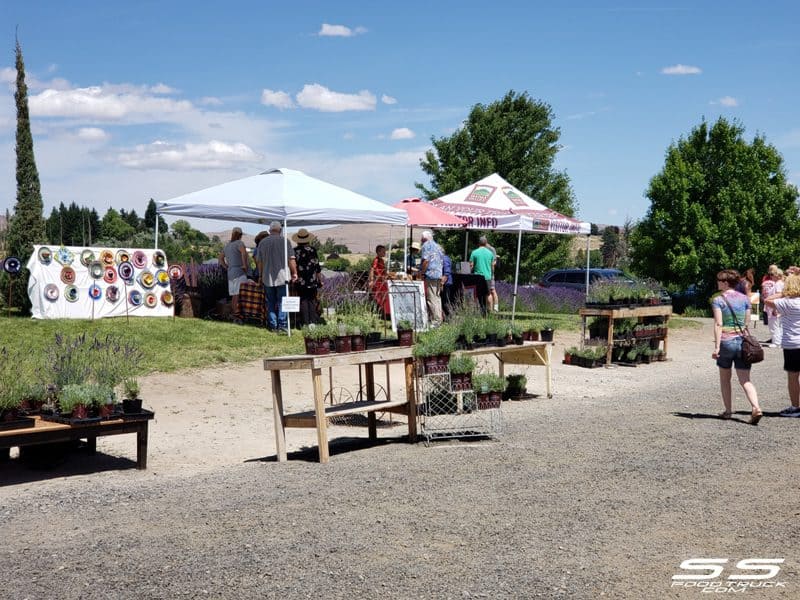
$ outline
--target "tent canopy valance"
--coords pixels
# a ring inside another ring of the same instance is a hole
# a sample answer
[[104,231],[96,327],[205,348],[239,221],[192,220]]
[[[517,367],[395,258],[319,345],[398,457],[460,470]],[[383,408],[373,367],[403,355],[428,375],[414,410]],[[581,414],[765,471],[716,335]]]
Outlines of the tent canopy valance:
[[495,172],[471,185],[431,201],[432,205],[468,221],[467,228],[503,231],[568,234],[569,235],[590,234],[590,223],[580,221],[549,209],[520,191]]
[[309,176],[297,170],[278,168],[265,171],[260,174],[232,181],[163,201],[156,201],[157,212],[163,215],[235,221],[264,224],[274,221],[285,223],[308,225],[332,225],[344,223],[372,223],[405,225],[407,221],[406,212],[354,192]]

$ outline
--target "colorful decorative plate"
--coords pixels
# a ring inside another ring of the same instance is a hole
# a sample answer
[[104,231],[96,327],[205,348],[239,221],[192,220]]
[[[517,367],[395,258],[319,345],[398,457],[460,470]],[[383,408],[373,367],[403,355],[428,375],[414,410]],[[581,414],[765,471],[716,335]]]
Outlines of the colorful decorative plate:
[[61,281],[65,284],[69,285],[74,284],[76,279],[76,275],[75,271],[72,267],[68,266],[64,266],[61,271],[60,276]]
[[117,278],[117,272],[113,266],[106,266],[104,269],[103,279],[106,283],[111,284],[116,282]]
[[161,296],[161,301],[163,305],[168,307],[174,305],[174,298],[173,294],[169,291],[164,291]]
[[115,259],[117,264],[124,262],[130,262],[130,253],[126,250],[121,249],[117,251]]
[[103,250],[100,255],[100,260],[105,266],[114,265],[114,254],[109,250]]
[[154,293],[150,292],[145,295],[144,300],[145,305],[149,308],[153,308],[157,306],[158,300]]
[[64,295],[65,299],[69,302],[75,302],[78,300],[79,296],[78,288],[74,285],[67,285],[64,290]]
[[107,287],[105,295],[107,301],[111,303],[115,303],[119,301],[120,295],[119,289],[116,285],[112,285]]
[[105,269],[102,263],[98,261],[93,261],[89,266],[89,274],[91,278],[97,280],[103,278]]
[[49,265],[52,260],[52,253],[49,247],[43,246],[38,251],[38,258],[41,263],[45,265]]
[[139,282],[144,289],[150,289],[154,287],[156,282],[155,276],[148,270],[143,270],[139,276]]
[[59,292],[58,288],[55,284],[51,283],[45,286],[43,292],[45,299],[51,302],[55,302],[59,296]]
[[168,272],[160,268],[155,274],[156,279],[157,283],[163,287],[168,286],[170,282],[170,278]]
[[159,267],[164,267],[166,264],[166,257],[165,253],[161,250],[155,250],[153,254],[152,261],[154,266]]
[[138,269],[144,269],[147,265],[147,258],[144,252],[140,250],[136,250],[133,254],[131,261],[134,267]]
[[143,297],[141,292],[137,290],[133,290],[129,292],[128,299],[129,302],[132,306],[137,307],[141,305],[143,300]]
[[74,260],[74,253],[73,253],[65,247],[61,246],[56,252],[54,256],[54,259],[63,266],[67,266],[71,265]]
[[183,268],[179,265],[173,265],[169,267],[169,275],[171,279],[175,279],[177,280],[183,278]]
[[80,257],[80,261],[84,266],[88,267],[91,263],[95,261],[96,257],[93,251],[89,249],[84,249],[81,253]]
[[119,276],[128,284],[132,283],[134,275],[134,270],[133,265],[129,262],[122,262],[118,265],[117,269]]
[[3,265],[4,270],[8,273],[12,275],[20,274],[19,273],[21,269],[21,264],[20,260],[16,257],[11,256],[6,258]]
[[89,297],[93,300],[98,300],[103,297],[103,293],[101,288],[95,283],[90,286],[88,291]]

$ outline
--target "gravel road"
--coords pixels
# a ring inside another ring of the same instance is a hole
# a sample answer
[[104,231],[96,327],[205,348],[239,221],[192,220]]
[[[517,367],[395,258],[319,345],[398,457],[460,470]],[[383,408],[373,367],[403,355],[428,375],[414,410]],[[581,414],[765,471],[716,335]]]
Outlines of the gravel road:
[[434,442],[430,447],[388,439],[370,447],[360,439],[333,443],[331,463],[317,465],[315,452],[295,452],[290,463],[276,464],[274,456],[202,468],[189,465],[138,472],[122,460],[101,452],[95,457],[77,456],[50,473],[0,465],[0,598],[45,598],[627,598],[700,597],[701,589],[672,586],[683,560],[705,557],[729,559],[718,585],[726,584],[738,561],[749,558],[785,558],[777,577],[750,582],[770,589],[746,589],[744,594],[767,598],[800,598],[800,506],[797,501],[799,420],[776,415],[787,403],[780,350],[767,349],[767,361],[753,369],[766,417],[756,426],[747,425],[748,407],[741,391],[735,390],[735,421],[712,418],[721,410],[709,319],[699,329],[671,332],[670,361],[632,368],[586,369],[558,364],[554,370],[554,397],[503,403],[505,433],[496,440]]

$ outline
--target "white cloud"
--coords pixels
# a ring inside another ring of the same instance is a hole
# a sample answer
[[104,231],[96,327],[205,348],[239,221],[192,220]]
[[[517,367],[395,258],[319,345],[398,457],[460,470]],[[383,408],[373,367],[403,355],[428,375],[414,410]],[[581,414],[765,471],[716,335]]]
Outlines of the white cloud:
[[90,127],[78,129],[77,137],[82,140],[91,142],[104,141],[110,137],[107,132],[100,128]]
[[390,136],[390,140],[396,140],[413,139],[416,135],[411,129],[403,127],[405,128],[397,128],[393,130]]
[[261,104],[268,106],[274,106],[280,109],[290,109],[295,107],[290,95],[288,93],[281,91],[275,91],[263,88],[261,98]]
[[150,88],[150,91],[155,94],[173,94],[177,92],[175,89],[162,83],[158,83]]
[[368,32],[366,28],[360,26],[352,29],[346,26],[340,25],[334,25],[323,23],[318,33],[319,36],[342,37],[352,37],[361,34]]
[[586,118],[591,117],[597,114],[596,111],[588,111],[586,112],[573,114],[565,117],[566,120],[580,120]]
[[702,71],[699,67],[687,65],[679,64],[674,65],[662,68],[660,72],[666,75],[696,75],[702,73]]
[[737,99],[733,97],[729,96],[724,96],[715,101],[710,101],[711,105],[719,104],[725,107],[737,107],[739,104]]
[[16,68],[5,67],[0,70],[0,83],[14,83],[16,79]]
[[381,101],[385,104],[389,105],[393,105],[397,103],[397,100],[393,97],[383,94],[381,98]]
[[206,169],[226,169],[237,165],[255,163],[262,157],[244,143],[229,143],[213,140],[202,144],[187,143],[183,144],[171,144],[160,140],[146,145],[138,145],[127,151],[120,152],[114,159],[120,165],[133,169],[201,170]]
[[355,137],[355,135],[351,132],[347,132],[341,137],[345,140],[353,140]]
[[203,97],[198,100],[198,104],[208,106],[219,106],[223,105],[223,101],[216,97],[209,96],[207,97]]
[[366,89],[354,94],[346,94],[332,91],[324,86],[316,84],[306,84],[296,96],[297,103],[302,107],[327,112],[360,111],[371,111],[376,109],[376,97]]
[[29,107],[33,116],[42,117],[61,117],[80,118],[103,121],[118,121],[134,117],[155,122],[165,121],[165,115],[186,112],[194,108],[189,101],[146,96],[140,93],[117,92],[97,86],[67,90],[47,89],[39,94],[29,96]]

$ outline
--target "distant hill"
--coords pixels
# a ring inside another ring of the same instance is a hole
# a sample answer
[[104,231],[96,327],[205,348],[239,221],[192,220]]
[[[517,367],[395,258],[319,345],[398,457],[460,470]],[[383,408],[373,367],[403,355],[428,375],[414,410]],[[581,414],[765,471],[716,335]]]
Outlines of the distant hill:
[[[373,253],[376,245],[389,243],[402,239],[404,227],[398,226],[391,227],[387,225],[365,224],[350,224],[330,227],[312,231],[322,243],[328,238],[332,238],[336,243],[346,245],[352,253],[367,254]],[[230,240],[230,230],[216,232],[204,232],[210,237],[217,236],[223,242]],[[244,234],[242,239],[249,248],[254,246],[254,235]],[[290,236],[296,232],[297,228],[290,227]]]

